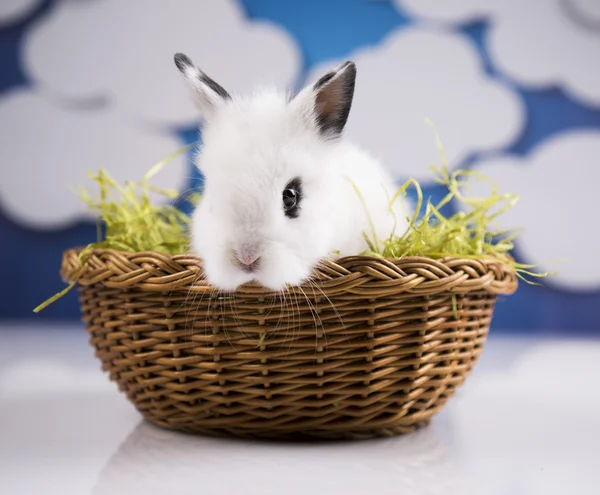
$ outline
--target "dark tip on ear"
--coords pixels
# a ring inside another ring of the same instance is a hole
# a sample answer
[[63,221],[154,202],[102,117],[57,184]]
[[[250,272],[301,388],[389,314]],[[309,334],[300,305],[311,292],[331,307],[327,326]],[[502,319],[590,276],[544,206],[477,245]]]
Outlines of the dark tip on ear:
[[356,74],[356,69],[355,64],[351,61],[346,61],[339,65],[336,69],[329,72],[320,78],[314,85],[314,90],[317,90],[323,86],[328,82],[335,77],[335,75],[350,66],[352,66],[351,70],[355,71],[354,72],[354,78]]
[[356,74],[356,67],[354,63],[350,61],[346,61],[338,66],[332,71],[326,74],[315,83],[314,90],[316,93],[316,104],[317,122],[321,134],[336,137],[341,133],[346,124],[349,115],[354,93]]
[[353,86],[355,81],[357,71],[355,63],[351,61],[345,61],[345,62],[341,64],[337,67],[336,71],[337,73],[344,72],[345,72],[347,78],[348,76],[352,81]]
[[186,68],[187,67],[191,67],[194,65],[189,57],[182,53],[176,53],[174,56],[174,60],[175,64],[179,70],[183,72]]
[[335,72],[333,71],[326,74],[319,79],[314,85],[314,90],[317,90],[323,86],[328,82],[335,76]]
[[225,99],[230,99],[231,97],[229,93],[221,86],[212,79],[205,74],[201,72],[200,80],[205,84],[222,98]]
[[174,56],[174,62],[177,67],[188,79],[192,79],[196,83],[200,82],[209,87],[211,90],[224,99],[230,99],[229,93],[222,87],[198,68],[196,67],[188,56],[182,53],[176,53]]

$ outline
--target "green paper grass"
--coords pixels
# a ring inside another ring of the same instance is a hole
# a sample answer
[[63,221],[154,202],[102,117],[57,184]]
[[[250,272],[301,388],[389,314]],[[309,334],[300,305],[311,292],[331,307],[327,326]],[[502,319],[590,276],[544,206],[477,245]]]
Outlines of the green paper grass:
[[[173,204],[152,204],[151,192],[172,201],[177,200],[180,195],[177,191],[156,188],[150,184],[150,180],[171,160],[176,156],[190,148],[188,144],[151,168],[140,181],[126,181],[124,185],[119,185],[104,169],[89,176],[98,184],[100,192],[99,198],[95,199],[82,187],[79,191],[79,195],[89,208],[97,214],[98,222],[98,240],[92,246],[133,252],[152,251],[168,254],[179,254],[189,249],[189,237],[187,230],[189,226],[190,218]],[[198,195],[189,194],[186,200],[196,204]],[[102,239],[102,230],[104,230],[104,238]]]
[[[172,203],[181,196],[177,191],[157,188],[150,183],[151,179],[165,167],[172,159],[191,148],[194,142],[179,149],[155,165],[138,181],[127,181],[122,185],[118,183],[104,169],[88,175],[98,184],[99,194],[96,199],[83,187],[79,188],[78,193],[81,199],[97,216],[97,241],[86,246],[79,255],[79,261],[82,268],[86,257],[93,249],[103,248],[134,252],[153,251],[172,255],[186,252],[189,247],[189,229],[190,218]],[[33,312],[37,313],[68,293],[76,285],[76,281],[35,308]],[[152,193],[171,201],[165,204],[154,204],[151,198]],[[200,195],[191,193],[184,199],[194,205],[198,203]]]
[[[435,142],[440,154],[441,166],[432,166],[435,181],[447,188],[448,192],[440,202],[434,205],[429,201],[424,205],[422,190],[418,182],[412,179],[403,184],[390,200],[390,206],[401,197],[406,197],[408,188],[412,186],[416,190],[417,202],[413,218],[407,218],[409,228],[400,236],[392,234],[386,239],[378,239],[370,221],[371,233],[363,233],[368,249],[360,254],[392,258],[419,256],[434,258],[457,257],[494,260],[510,266],[523,281],[534,283],[528,277],[544,278],[551,273],[534,273],[535,266],[518,263],[510,255],[518,231],[503,231],[495,227],[495,220],[515,205],[519,197],[513,194],[500,194],[493,182],[481,174],[467,170],[448,171],[445,155],[440,139],[434,128]],[[90,175],[99,186],[100,195],[95,200],[83,187],[79,191],[80,197],[98,217],[98,241],[85,247],[80,256],[81,267],[85,262],[85,258],[94,248],[108,248],[133,252],[154,251],[172,255],[188,252],[190,217],[171,204],[152,204],[150,193],[155,193],[171,200],[179,198],[179,192],[155,188],[149,182],[173,158],[191,147],[194,143],[180,149],[151,168],[139,182],[129,181],[120,186],[105,170]],[[483,180],[490,184],[492,191],[488,197],[469,197],[463,194],[472,179]],[[77,282],[73,282],[65,289],[35,308],[36,313],[66,294]],[[463,208],[449,217],[444,216],[441,210],[451,202]],[[200,198],[200,194],[191,194],[185,199],[195,206]],[[352,184],[361,201],[365,204],[357,184]]]
[[[530,278],[543,278],[549,276],[550,272],[540,273],[534,272],[535,266],[516,262],[510,254],[514,247],[514,240],[520,235],[518,230],[501,230],[495,224],[496,219],[515,205],[519,199],[517,195],[508,193],[499,194],[496,184],[487,177],[474,171],[460,169],[450,173],[441,141],[431,122],[427,121],[434,131],[436,145],[440,154],[441,166],[431,166],[435,182],[446,187],[448,192],[440,202],[434,205],[429,201],[424,205],[422,190],[418,182],[412,178],[400,187],[390,202],[390,210],[393,214],[391,206],[400,197],[406,197],[408,188],[413,185],[417,196],[417,203],[412,218],[407,218],[409,228],[400,236],[392,234],[386,239],[380,241],[376,236],[373,228],[370,236],[365,232],[364,237],[369,249],[360,254],[379,256],[389,258],[402,258],[408,256],[421,256],[436,259],[447,257],[457,257],[497,261],[510,266],[521,280],[536,285]],[[463,191],[468,190],[471,179],[483,180],[491,186],[491,194],[486,197],[468,197]],[[458,212],[447,218],[441,210],[452,202],[457,206]],[[354,185],[356,192],[361,196],[358,187]]]

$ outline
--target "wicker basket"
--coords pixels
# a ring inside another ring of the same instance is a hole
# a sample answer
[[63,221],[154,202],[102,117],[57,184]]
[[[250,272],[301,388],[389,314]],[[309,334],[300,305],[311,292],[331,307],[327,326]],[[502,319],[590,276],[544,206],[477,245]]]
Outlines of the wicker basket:
[[494,262],[465,259],[434,259],[415,257],[392,260],[369,257],[349,257],[333,262],[323,262],[315,271],[312,282],[280,294],[249,284],[232,293],[219,293],[202,278],[201,260],[191,255],[169,256],[153,252],[132,253],[101,249],[93,251],[82,267],[79,263],[79,249],[64,252],[61,274],[65,281],[77,280],[84,322],[102,366],[144,417],[162,427],[202,434],[286,438],[294,437],[361,438],[406,433],[428,423],[470,372],[479,355],[488,331],[497,294],[512,294],[517,288],[516,276],[509,267]]

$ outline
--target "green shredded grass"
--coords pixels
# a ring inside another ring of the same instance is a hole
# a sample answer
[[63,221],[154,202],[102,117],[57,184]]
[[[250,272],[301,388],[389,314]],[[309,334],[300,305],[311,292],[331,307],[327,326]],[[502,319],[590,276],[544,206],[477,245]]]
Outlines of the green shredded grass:
[[[181,148],[156,164],[138,181],[127,181],[121,185],[104,170],[88,174],[98,186],[99,194],[94,198],[85,188],[80,187],[77,192],[80,198],[97,216],[97,240],[84,248],[79,255],[80,267],[83,267],[86,258],[93,249],[103,248],[135,252],[152,251],[168,254],[176,254],[185,253],[189,246],[189,230],[190,218],[172,203],[181,196],[177,191],[157,188],[150,183],[151,179],[165,167],[172,159],[191,148],[194,142]],[[38,313],[65,295],[76,285],[78,276],[64,289],[37,306],[33,311]],[[198,203],[200,195],[192,193],[183,198],[194,206]],[[152,201],[151,193],[170,201],[156,204]]]
[[458,320],[459,319],[458,314],[457,299],[456,294],[452,294],[452,306],[453,316],[455,320]]
[[[138,181],[127,181],[122,185],[118,183],[105,171],[101,170],[96,174],[89,174],[99,187],[99,196],[94,199],[84,187],[79,189],[79,196],[98,217],[98,239],[92,246],[135,252],[152,251],[168,254],[178,254],[187,251],[189,246],[188,230],[190,217],[172,203],[156,204],[151,200],[151,192],[170,201],[178,200],[180,194],[176,191],[157,188],[150,183],[151,179],[166,166],[168,162],[192,146],[188,144],[155,165]],[[198,201],[199,195],[190,193],[186,200],[194,204]]]
[[262,346],[265,340],[267,334],[266,332],[262,332],[256,346],[258,347]]
[[38,313],[53,303],[67,294],[76,284],[78,280],[74,280],[65,288],[48,299],[36,307],[33,311],[34,313]]
[[[412,217],[407,217],[408,227],[402,235],[391,234],[387,239],[379,239],[369,216],[371,234],[363,233],[368,249],[361,254],[397,259],[409,256],[421,256],[433,258],[456,257],[492,260],[509,265],[522,280],[534,284],[529,278],[546,278],[550,273],[537,273],[534,266],[516,262],[510,254],[519,231],[503,231],[495,226],[495,220],[515,205],[518,199],[518,195],[498,192],[497,187],[489,178],[471,170],[457,170],[449,173],[442,143],[432,123],[428,121],[434,131],[435,143],[440,155],[441,165],[431,167],[436,182],[446,187],[448,192],[440,202],[433,204],[430,200],[425,203],[420,185],[414,178],[405,182],[389,200],[390,210],[393,214],[392,205],[401,197],[406,198],[409,187],[414,187],[417,200]],[[103,170],[89,176],[98,184],[99,194],[96,198],[83,188],[78,189],[79,196],[98,217],[98,239],[86,247],[80,254],[81,268],[89,252],[96,248],[108,248],[132,252],[153,251],[169,254],[180,254],[189,251],[189,217],[171,202],[181,197],[177,191],[165,190],[151,185],[150,180],[176,156],[189,149],[193,143],[178,150],[154,166],[138,181],[127,181],[121,185]],[[492,188],[488,197],[468,197],[464,193],[473,179],[486,181]],[[62,297],[75,285],[76,281],[34,309],[36,313]],[[451,203],[458,208],[456,213],[446,217],[441,211]],[[172,201],[155,205],[152,201],[151,192]],[[201,195],[194,193],[183,199],[196,206]],[[364,207],[365,202],[357,185],[352,184]],[[456,312],[456,300],[453,298],[453,312]],[[261,335],[259,346],[266,336]]]
[[[427,121],[434,130],[435,140],[441,159],[441,166],[431,166],[435,182],[446,187],[448,193],[436,205],[429,201],[424,205],[422,190],[418,182],[412,178],[401,186],[389,203],[392,214],[392,205],[400,197],[406,197],[409,186],[413,186],[416,192],[417,199],[413,218],[407,218],[408,228],[401,236],[392,234],[386,239],[378,240],[372,227],[372,239],[365,234],[366,241],[369,249],[360,254],[399,259],[408,256],[421,256],[437,259],[447,257],[459,257],[483,260],[493,260],[510,266],[521,280],[536,285],[530,278],[543,278],[549,276],[550,272],[539,273],[535,271],[535,265],[523,264],[516,261],[510,254],[514,247],[514,240],[520,235],[518,230],[501,230],[496,225],[495,220],[515,205],[519,199],[516,194],[499,193],[497,186],[491,179],[475,171],[461,169],[449,173],[443,147],[440,139],[431,122]],[[490,185],[491,193],[486,197],[471,197],[464,194],[473,179],[484,181]],[[452,203],[457,208],[457,212],[447,217],[441,211]],[[359,195],[358,187],[354,186]]]

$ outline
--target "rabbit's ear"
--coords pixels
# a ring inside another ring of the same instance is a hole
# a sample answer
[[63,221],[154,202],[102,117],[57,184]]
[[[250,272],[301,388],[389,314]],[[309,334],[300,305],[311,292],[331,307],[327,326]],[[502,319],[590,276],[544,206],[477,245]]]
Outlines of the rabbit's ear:
[[174,57],[175,64],[185,77],[185,79],[193,93],[196,104],[204,118],[210,117],[224,101],[231,99],[231,97],[227,91],[197,67],[193,63],[190,58],[181,53],[176,53]]
[[324,75],[311,86],[307,87],[296,96],[304,108],[309,111],[321,134],[328,137],[336,137],[341,134],[346,124],[349,114],[353,99],[356,75],[356,65],[350,61],[346,61]]

